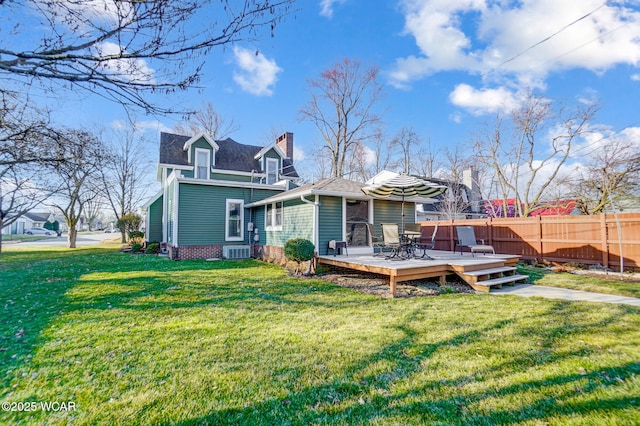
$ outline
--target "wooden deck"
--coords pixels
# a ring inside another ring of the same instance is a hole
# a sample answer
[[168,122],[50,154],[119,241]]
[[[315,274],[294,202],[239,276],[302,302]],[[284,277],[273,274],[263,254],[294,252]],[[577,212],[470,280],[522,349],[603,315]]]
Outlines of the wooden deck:
[[398,282],[427,278],[439,278],[441,284],[446,283],[446,276],[452,274],[458,275],[477,291],[487,292],[493,287],[499,287],[503,284],[507,285],[529,277],[517,274],[515,266],[520,256],[497,254],[476,254],[474,258],[470,253],[458,253],[446,251],[432,250],[426,252],[434,259],[419,259],[397,260],[387,259],[383,256],[363,255],[357,255],[319,256],[318,263],[344,268],[384,275],[389,277],[391,295],[395,295],[396,286]]

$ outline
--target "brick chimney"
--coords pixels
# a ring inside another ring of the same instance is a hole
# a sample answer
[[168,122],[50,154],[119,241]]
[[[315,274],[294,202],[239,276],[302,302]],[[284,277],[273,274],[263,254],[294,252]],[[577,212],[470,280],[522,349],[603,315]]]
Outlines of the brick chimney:
[[293,159],[293,133],[285,132],[275,140],[278,147],[282,149],[288,159]]
[[468,169],[463,171],[463,183],[468,189],[469,200],[472,212],[476,213],[480,213],[481,195],[479,184],[479,175],[478,171],[473,166]]

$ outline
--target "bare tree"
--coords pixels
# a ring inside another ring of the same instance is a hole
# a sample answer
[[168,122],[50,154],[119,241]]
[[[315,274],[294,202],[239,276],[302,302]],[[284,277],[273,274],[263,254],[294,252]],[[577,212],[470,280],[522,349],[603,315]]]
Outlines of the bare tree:
[[64,161],[60,154],[59,147],[55,132],[50,123],[48,113],[29,107],[29,100],[15,92],[0,90],[0,173],[2,173],[1,168],[11,168],[21,165],[40,164]]
[[640,189],[640,154],[638,154],[638,144],[627,138],[621,137],[612,137],[607,140],[605,145],[590,154],[588,162],[584,167],[577,170],[576,178],[570,180],[572,189],[571,194],[580,200],[579,206],[584,214],[599,214],[612,205],[617,205],[619,201],[625,198],[637,196]]
[[92,199],[88,199],[85,204],[84,211],[84,217],[89,231],[95,230],[96,223],[102,215],[102,211],[104,207],[104,203],[102,199],[98,197]]
[[426,145],[421,145],[413,156],[412,168],[413,172],[425,178],[434,177],[438,169],[444,166],[438,159],[439,158],[438,151],[434,151],[431,145],[431,141],[429,139]]
[[55,138],[56,132],[50,125],[48,113],[27,106],[28,102],[20,95],[15,92],[0,90],[0,230],[4,226],[8,226],[15,222],[26,213],[36,207],[49,196],[50,192],[42,187],[40,168],[47,165],[57,164],[66,160],[60,153],[60,145]]
[[[26,213],[32,210],[46,200],[52,194],[45,190],[37,182],[39,175],[36,169],[27,170],[16,166],[2,168],[4,169],[0,170],[0,230],[6,226],[10,226]],[[0,231],[0,252],[2,251],[2,234]]]
[[311,181],[327,178],[331,176],[331,170],[330,166],[331,162],[331,158],[329,150],[327,146],[322,146],[311,152],[311,157],[314,159],[313,164],[313,168]]
[[[590,131],[589,124],[598,108],[595,104],[579,105],[569,115],[562,109],[555,111],[551,101],[530,94],[522,106],[510,113],[507,124],[501,116],[497,117],[492,133],[477,140],[475,144],[475,152],[479,161],[491,170],[500,195],[503,200],[504,216],[508,207],[507,198],[514,198],[515,215],[519,217],[526,216],[539,205],[550,185],[555,182],[560,170],[569,157],[574,141]],[[550,134],[550,141],[544,138]]]
[[190,114],[185,122],[177,124],[174,129],[178,134],[194,136],[200,132],[204,132],[212,136],[216,140],[224,139],[240,128],[235,124],[233,119],[227,120],[222,117],[209,101],[201,109]]
[[312,122],[319,131],[328,149],[331,163],[331,176],[341,177],[345,174],[348,157],[358,145],[362,144],[374,134],[380,121],[380,117],[375,113],[374,109],[382,93],[382,87],[377,80],[379,72],[377,67],[362,69],[359,61],[346,58],[335,64],[329,69],[321,73],[320,78],[308,82],[310,89],[310,100],[300,111],[301,118]]
[[417,172],[415,157],[421,143],[419,136],[415,132],[412,128],[403,127],[398,132],[394,138],[395,143],[394,145],[400,148],[401,157],[400,158],[399,163],[402,173],[409,174]]
[[373,169],[370,174],[373,176],[384,170],[394,169],[397,165],[397,160],[395,159],[395,155],[397,147],[397,140],[393,138],[389,138],[381,131],[377,131],[372,138],[373,149],[375,157],[375,161],[373,165]]
[[86,131],[67,129],[59,133],[64,139],[63,145],[66,162],[55,164],[52,169],[56,195],[55,199],[52,198],[52,206],[59,210],[64,217],[68,230],[68,248],[76,248],[77,227],[82,217],[87,203],[99,196],[101,157],[104,151],[99,138]]
[[[144,138],[143,133],[138,131],[134,123],[131,128],[110,134],[111,144],[103,143],[102,165],[100,169],[101,191],[107,204],[115,216],[117,221],[127,214],[135,211],[141,200],[145,197],[148,186],[145,180],[151,165],[144,154]],[[126,242],[126,230],[121,229],[122,243]]]
[[450,183],[447,190],[443,195],[437,206],[437,210],[444,214],[449,219],[455,219],[465,212],[471,204],[468,194],[463,181],[464,171],[469,169],[472,164],[471,158],[467,157],[461,148],[458,145],[454,150],[446,149],[447,168],[442,170],[441,177]]
[[[0,27],[4,29],[2,46],[0,50],[0,73],[4,79],[17,83],[29,84],[34,80],[50,84],[57,89],[75,87],[97,94],[126,106],[133,105],[152,112],[171,112],[171,107],[151,104],[146,98],[147,93],[170,93],[192,87],[198,83],[206,56],[213,48],[256,37],[260,28],[267,28],[272,32],[290,10],[294,0],[248,0],[244,1],[216,0],[156,0],[152,1],[118,0],[87,1],[83,0],[25,0],[21,1],[0,1],[2,10]],[[25,22],[19,21],[16,17],[25,18]]]

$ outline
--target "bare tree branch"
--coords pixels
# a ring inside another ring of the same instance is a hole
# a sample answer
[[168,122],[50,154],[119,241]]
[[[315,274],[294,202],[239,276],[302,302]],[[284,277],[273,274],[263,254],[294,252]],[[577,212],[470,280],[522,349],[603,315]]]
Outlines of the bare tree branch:
[[[23,0],[0,3],[3,10],[1,27],[12,29],[3,33],[3,42],[0,48],[0,75],[9,76],[26,84],[33,80],[76,87],[128,106],[136,106],[148,112],[166,113],[174,112],[170,107],[153,104],[147,100],[147,94],[168,93],[193,87],[200,79],[205,57],[213,48],[256,37],[259,30],[266,27],[273,33],[274,29],[291,10],[294,0],[251,0],[239,1],[221,0],[156,0],[152,1],[122,0]],[[32,21],[12,25],[12,15],[28,16]],[[34,44],[25,48],[25,41],[34,40]]]
[[329,150],[331,163],[331,175],[341,177],[345,174],[348,156],[357,146],[374,135],[381,118],[373,111],[382,93],[382,87],[377,80],[379,72],[377,67],[362,69],[359,61],[345,58],[321,74],[320,78],[308,82],[310,89],[310,101],[299,111],[302,119],[311,121],[319,131]]
[[[584,136],[591,131],[589,125],[597,110],[597,105],[578,106],[568,114],[563,109],[555,113],[552,103],[548,100],[529,94],[524,105],[511,113],[507,122],[501,117],[496,118],[493,132],[489,135],[478,139],[475,144],[475,150],[478,160],[492,171],[494,180],[502,200],[502,214],[506,217],[508,213],[508,198],[514,198],[515,216],[527,216],[538,207],[552,184],[556,183],[559,172],[568,159],[575,140]],[[547,144],[544,138],[552,134]],[[508,136],[509,130],[513,136]]]

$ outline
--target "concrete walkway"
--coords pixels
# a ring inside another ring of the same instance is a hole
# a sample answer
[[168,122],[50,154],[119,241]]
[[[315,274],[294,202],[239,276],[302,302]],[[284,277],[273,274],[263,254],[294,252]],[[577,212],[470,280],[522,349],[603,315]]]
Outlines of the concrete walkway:
[[527,284],[518,284],[514,286],[504,286],[500,289],[492,289],[490,294],[501,295],[516,295],[526,297],[539,297],[553,299],[557,299],[573,301],[585,301],[605,303],[623,304],[634,306],[640,306],[640,299],[631,297],[604,294],[575,290]]

